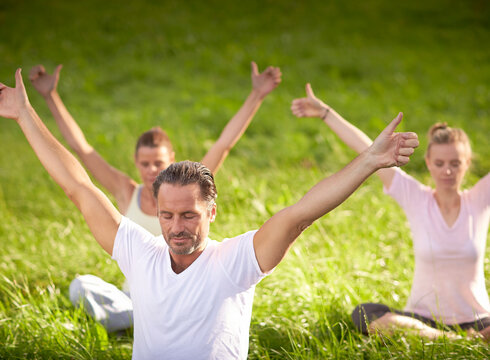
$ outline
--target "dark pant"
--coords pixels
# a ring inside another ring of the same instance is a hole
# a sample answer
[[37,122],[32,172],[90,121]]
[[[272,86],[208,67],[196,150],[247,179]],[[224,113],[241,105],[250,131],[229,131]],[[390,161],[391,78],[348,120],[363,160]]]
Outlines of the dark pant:
[[457,330],[459,329],[466,330],[473,328],[478,331],[490,326],[490,317],[481,318],[475,321],[457,324],[455,325],[444,325],[433,320],[414,313],[406,312],[390,308],[384,304],[372,303],[366,303],[356,306],[351,316],[354,323],[358,330],[367,335],[369,323],[381,317],[389,312],[417,319],[431,327],[440,329],[444,328],[448,330]]

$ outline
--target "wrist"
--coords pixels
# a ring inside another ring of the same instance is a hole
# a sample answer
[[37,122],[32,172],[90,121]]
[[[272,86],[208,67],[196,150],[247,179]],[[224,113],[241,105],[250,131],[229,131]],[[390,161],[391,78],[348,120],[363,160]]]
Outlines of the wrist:
[[42,94],[43,97],[46,101],[51,100],[56,96],[58,95],[56,89],[54,89],[44,94]]
[[253,88],[250,94],[251,97],[255,99],[260,101],[264,99],[268,94],[261,91],[259,89]]
[[20,122],[24,119],[32,117],[32,112],[34,112],[34,110],[30,103],[28,101],[24,104],[23,104],[19,107],[18,116],[18,117],[14,119],[19,123]]
[[364,156],[364,160],[367,166],[374,172],[384,167],[381,160],[379,156],[374,153],[372,145],[365,150],[360,154]]
[[330,109],[331,110],[329,106],[324,106],[322,109],[320,118],[324,121],[326,121],[327,118],[330,113]]

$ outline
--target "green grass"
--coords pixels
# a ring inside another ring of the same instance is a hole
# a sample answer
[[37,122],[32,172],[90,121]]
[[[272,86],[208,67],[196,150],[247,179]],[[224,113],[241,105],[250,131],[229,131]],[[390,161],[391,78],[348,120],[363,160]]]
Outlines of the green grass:
[[[294,118],[289,111],[291,99],[304,95],[304,83],[310,81],[317,95],[372,137],[400,110],[406,115],[400,129],[419,132],[422,145],[406,169],[420,180],[430,182],[423,163],[426,130],[435,120],[464,128],[471,139],[475,156],[466,186],[470,186],[490,170],[490,46],[490,5],[484,1],[413,1],[395,5],[390,1],[260,1],[242,2],[208,1],[72,2],[56,0],[38,1],[0,1],[0,81],[12,86],[15,68],[23,67],[25,81],[30,67],[41,62],[51,71],[58,62],[64,64],[58,90],[90,141],[111,164],[137,178],[131,158],[137,134],[155,125],[162,125],[173,140],[178,160],[201,158],[250,91],[249,62],[255,59],[261,69],[270,64],[282,67],[283,83],[266,100],[249,129],[229,157],[216,179],[219,193],[218,219],[211,229],[213,238],[222,239],[260,226],[271,214],[295,201],[317,181],[343,167],[354,155],[319,120]],[[410,291],[413,261],[409,231],[403,213],[391,199],[383,195],[378,179],[369,179],[346,203],[316,223],[302,235],[282,264],[257,287],[250,336],[250,359],[309,359],[330,358],[391,359],[489,359],[489,347],[478,340],[428,341],[413,336],[365,337],[355,332],[349,314],[358,302],[377,301],[402,308]],[[76,274],[91,272],[119,285],[124,279],[114,262],[98,247],[79,213],[42,168],[15,122],[2,119],[0,126],[0,243],[0,358],[35,358],[108,359],[131,357],[131,333],[115,337],[68,302],[68,285]],[[59,133],[41,97],[27,84],[31,103],[59,139]],[[490,280],[490,263],[485,262],[485,272]]]

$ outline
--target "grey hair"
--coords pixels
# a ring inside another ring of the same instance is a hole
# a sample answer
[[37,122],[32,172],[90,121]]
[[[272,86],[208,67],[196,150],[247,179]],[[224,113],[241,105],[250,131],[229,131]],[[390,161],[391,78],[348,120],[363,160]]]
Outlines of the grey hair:
[[163,183],[172,184],[183,186],[193,184],[195,183],[199,185],[202,199],[210,204],[214,204],[217,197],[217,192],[212,172],[204,165],[198,162],[193,162],[188,160],[186,161],[178,162],[172,164],[164,170],[160,172],[153,184],[153,194],[155,198],[157,198],[160,187]]

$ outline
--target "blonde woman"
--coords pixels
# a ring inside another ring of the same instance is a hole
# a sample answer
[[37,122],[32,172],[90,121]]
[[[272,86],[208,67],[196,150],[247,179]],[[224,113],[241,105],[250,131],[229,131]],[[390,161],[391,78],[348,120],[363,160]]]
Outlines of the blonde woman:
[[[455,333],[444,331],[462,329],[483,337],[488,340],[490,336],[490,305],[484,278],[484,257],[490,214],[490,175],[488,174],[469,190],[461,190],[462,181],[471,163],[471,147],[465,131],[437,123],[429,131],[429,142],[425,156],[426,165],[435,184],[434,188],[422,184],[402,170],[393,168],[380,169],[376,172],[384,186],[384,191],[395,199],[405,212],[411,228],[415,257],[415,267],[411,294],[403,311],[392,309],[385,305],[369,303],[359,305],[352,313],[353,321],[363,333],[388,332],[397,329],[413,329],[421,335],[432,338],[444,335],[454,337]],[[308,83],[306,89],[307,97],[293,100],[291,110],[297,117],[320,117],[350,148],[360,153],[371,145],[372,140],[360,130],[345,120],[335,111],[315,96],[311,87]]]

